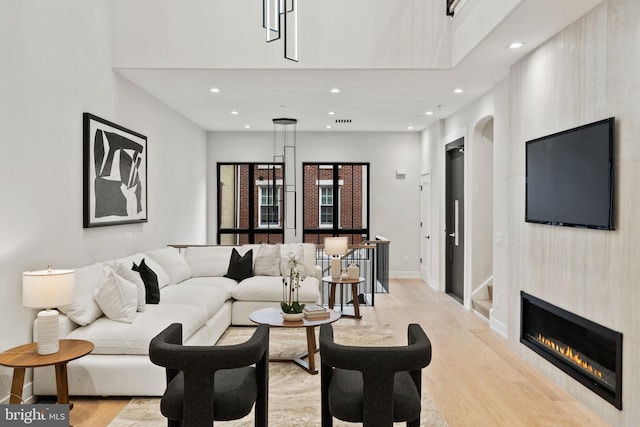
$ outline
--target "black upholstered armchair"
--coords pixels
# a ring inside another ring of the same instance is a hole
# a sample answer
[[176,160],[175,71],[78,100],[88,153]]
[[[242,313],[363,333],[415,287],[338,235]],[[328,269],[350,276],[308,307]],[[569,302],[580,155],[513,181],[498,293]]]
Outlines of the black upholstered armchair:
[[255,402],[255,426],[267,426],[268,394],[268,353],[269,331],[268,326],[260,325],[249,340],[241,344],[224,346],[182,346],[182,325],[174,322],[150,342],[149,354],[151,361],[157,365],[166,367],[167,387],[160,403],[162,414],[168,418],[168,426],[211,426],[214,420],[220,421],[238,419],[249,414]]
[[329,427],[333,425],[333,417],[349,422],[360,422],[366,427],[381,427],[392,426],[393,422],[407,422],[407,426],[416,427],[420,425],[421,398],[421,370],[430,363],[432,351],[430,340],[419,325],[411,323],[408,327],[408,345],[389,347],[356,347],[336,344],[333,339],[333,330],[330,324],[324,324],[320,329],[322,427]]

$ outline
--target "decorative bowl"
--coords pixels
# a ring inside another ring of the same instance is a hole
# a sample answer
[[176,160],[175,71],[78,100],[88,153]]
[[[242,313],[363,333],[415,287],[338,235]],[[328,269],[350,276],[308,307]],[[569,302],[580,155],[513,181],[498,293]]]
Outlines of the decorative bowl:
[[304,313],[282,313],[283,319],[286,321],[299,321],[303,319],[304,317]]

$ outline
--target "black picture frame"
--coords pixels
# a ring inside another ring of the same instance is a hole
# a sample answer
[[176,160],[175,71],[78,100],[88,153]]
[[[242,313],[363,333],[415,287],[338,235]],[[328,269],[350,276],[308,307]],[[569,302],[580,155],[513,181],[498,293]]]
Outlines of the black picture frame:
[[83,113],[83,228],[136,223],[148,222],[147,197],[147,137],[141,134],[89,113]]

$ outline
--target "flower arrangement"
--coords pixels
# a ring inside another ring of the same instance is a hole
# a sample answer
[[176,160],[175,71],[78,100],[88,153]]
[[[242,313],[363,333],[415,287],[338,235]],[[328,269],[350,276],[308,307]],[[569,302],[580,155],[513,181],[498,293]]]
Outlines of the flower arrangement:
[[300,280],[305,278],[305,271],[304,264],[292,253],[290,253],[287,262],[287,266],[289,270],[289,277],[283,277],[283,296],[281,306],[283,313],[297,314],[302,313],[305,305],[299,303],[299,294]]

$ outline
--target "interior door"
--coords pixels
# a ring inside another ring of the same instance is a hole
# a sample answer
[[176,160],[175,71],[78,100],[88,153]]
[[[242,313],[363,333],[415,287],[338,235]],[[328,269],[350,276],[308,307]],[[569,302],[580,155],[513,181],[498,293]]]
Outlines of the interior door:
[[460,302],[464,304],[464,139],[460,138],[446,146],[446,250],[446,292]]
[[420,272],[421,278],[428,284],[432,275],[431,266],[431,211],[432,207],[431,202],[431,174],[426,174],[422,176],[421,182],[420,203],[420,224],[421,228],[420,263]]

